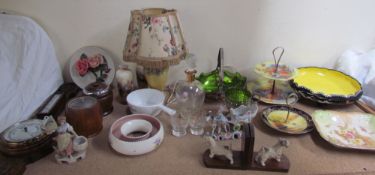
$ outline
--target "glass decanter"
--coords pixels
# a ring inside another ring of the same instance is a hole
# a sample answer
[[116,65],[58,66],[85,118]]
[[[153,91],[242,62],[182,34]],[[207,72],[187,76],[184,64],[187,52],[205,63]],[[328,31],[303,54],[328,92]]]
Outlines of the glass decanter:
[[197,71],[194,69],[185,69],[186,77],[186,81],[180,81],[177,83],[175,92],[176,94],[176,98],[180,114],[188,119],[191,134],[196,135],[202,135],[204,132],[205,119],[201,113],[203,106],[205,95],[203,88],[200,82],[195,79],[195,75]]

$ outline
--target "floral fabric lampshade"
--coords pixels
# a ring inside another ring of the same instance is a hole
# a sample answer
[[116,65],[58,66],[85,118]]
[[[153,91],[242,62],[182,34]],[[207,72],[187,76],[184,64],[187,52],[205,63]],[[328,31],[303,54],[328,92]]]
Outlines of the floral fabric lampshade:
[[[152,73],[157,76],[164,74],[163,81],[168,72],[167,68],[171,65],[176,65],[185,57],[187,53],[179,19],[177,15],[177,11],[173,9],[171,10],[156,8],[149,8],[151,9],[135,10],[131,11],[131,17],[124,49],[123,52],[123,57],[124,61],[136,62],[139,65],[144,66],[147,81],[150,86],[151,79],[147,77],[147,71]],[[156,83],[161,81],[156,78],[152,78]]]

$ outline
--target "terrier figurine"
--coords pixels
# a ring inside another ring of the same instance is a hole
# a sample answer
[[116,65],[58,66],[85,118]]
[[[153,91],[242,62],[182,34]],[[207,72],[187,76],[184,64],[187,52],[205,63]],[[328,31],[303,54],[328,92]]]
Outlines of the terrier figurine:
[[210,143],[210,152],[209,157],[212,158],[216,155],[222,155],[226,157],[230,162],[230,164],[232,164],[234,163],[233,158],[233,154],[231,150],[224,147],[224,146],[217,143],[215,141],[212,137],[208,136],[205,136],[205,137]]
[[283,148],[287,148],[289,145],[289,141],[284,138],[279,138],[279,141],[273,146],[269,148],[267,147],[262,147],[255,157],[255,161],[263,166],[265,166],[265,162],[269,159],[271,158],[277,160],[275,161],[280,162],[281,160],[281,159]]

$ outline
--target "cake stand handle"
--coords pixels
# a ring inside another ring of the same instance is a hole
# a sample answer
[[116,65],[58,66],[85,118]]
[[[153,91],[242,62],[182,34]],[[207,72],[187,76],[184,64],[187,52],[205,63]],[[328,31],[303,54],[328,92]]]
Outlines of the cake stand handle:
[[[281,59],[284,52],[284,48],[282,47],[277,47],[273,50],[272,54],[273,52],[273,57],[275,64],[276,67],[274,73],[276,74],[278,71],[278,67]],[[273,79],[272,91],[271,89],[271,94],[274,94],[275,89],[275,85],[276,81],[274,80]],[[279,50],[281,49],[281,52],[278,58],[277,60],[276,58],[276,51]]]
[[[282,57],[284,52],[284,48],[282,47],[277,47],[273,50],[272,54],[273,52],[273,58],[276,66],[275,71],[276,74],[278,70],[279,63]],[[276,51],[279,50],[281,49],[281,52],[278,58],[277,60],[276,58]]]

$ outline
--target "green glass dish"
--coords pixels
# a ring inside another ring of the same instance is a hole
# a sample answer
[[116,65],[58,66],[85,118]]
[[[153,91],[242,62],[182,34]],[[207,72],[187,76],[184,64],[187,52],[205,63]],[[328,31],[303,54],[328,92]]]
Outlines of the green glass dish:
[[225,92],[225,100],[228,107],[235,108],[241,105],[245,105],[249,103],[249,101],[251,98],[251,94],[247,89],[243,88],[238,88],[234,87],[234,88],[227,89]]
[[215,69],[215,70],[208,73],[201,73],[196,79],[201,82],[202,86],[203,86],[203,90],[207,93],[214,93],[219,91],[219,85],[218,87],[219,81],[219,73],[218,69]]
[[224,70],[224,77],[223,81],[224,85],[224,89],[235,88],[243,88],[245,85],[246,81],[246,77],[242,76],[239,72],[233,73],[229,71]]
[[[219,71],[220,70],[216,69],[208,73],[201,73],[196,79],[202,83],[203,89],[206,93],[215,93],[219,91],[219,84],[220,80],[219,75]],[[223,87],[224,91],[231,88],[243,88],[245,85],[246,81],[246,77],[242,76],[239,72],[234,73],[227,70],[224,70]]]

